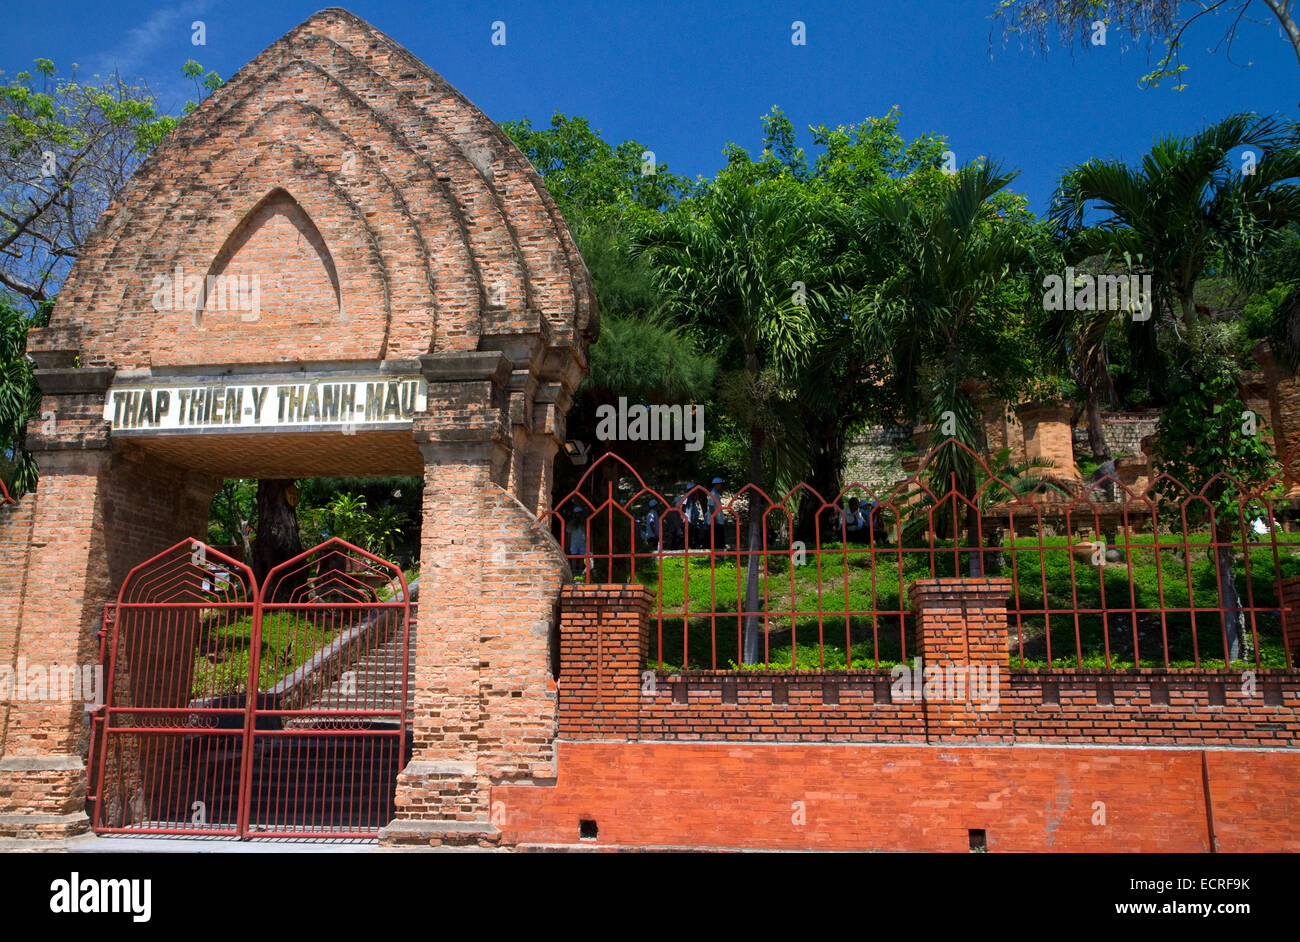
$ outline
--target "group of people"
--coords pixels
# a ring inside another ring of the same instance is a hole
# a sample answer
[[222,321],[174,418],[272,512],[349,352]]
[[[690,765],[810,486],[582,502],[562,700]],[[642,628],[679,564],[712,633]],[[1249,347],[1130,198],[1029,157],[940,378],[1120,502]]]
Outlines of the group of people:
[[686,548],[688,537],[691,548],[732,549],[732,535],[726,524],[720,487],[724,483],[722,478],[714,477],[707,496],[701,495],[695,482],[689,482],[680,496],[673,502],[673,506],[661,516],[659,502],[655,498],[650,499],[646,516],[639,521],[639,534],[643,542],[653,550],[679,551]]
[[833,535],[838,535],[842,526],[846,542],[855,543],[874,543],[878,545],[888,545],[889,540],[882,513],[878,511],[872,512],[879,506],[874,500],[864,503],[854,497],[849,499],[839,512],[832,514]]
[[[667,510],[662,509],[659,500],[650,498],[645,516],[636,521],[636,536],[651,551],[682,551],[688,545],[693,549],[733,550],[734,544],[734,525],[729,527],[720,489],[724,482],[722,478],[714,477],[707,495],[702,494],[695,482],[690,482]],[[842,533],[847,542],[888,545],[889,541],[882,512],[872,512],[878,505],[873,501],[863,502],[853,496],[839,508],[831,508],[830,528],[823,533],[823,538],[835,541]],[[568,554],[572,557],[587,557],[587,569],[590,565],[587,542],[587,507],[579,501],[573,501],[568,526]]]

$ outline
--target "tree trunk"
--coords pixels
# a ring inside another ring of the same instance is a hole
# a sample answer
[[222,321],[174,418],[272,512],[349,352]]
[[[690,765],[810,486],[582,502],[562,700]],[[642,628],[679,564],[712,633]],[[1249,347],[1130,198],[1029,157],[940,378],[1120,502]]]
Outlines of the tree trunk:
[[[805,417],[811,443],[810,468],[808,483],[827,503],[833,502],[842,485],[842,470],[847,437],[841,423],[824,423]],[[801,496],[792,539],[803,541],[808,546],[815,546],[817,535],[816,521],[821,505],[804,492]]]
[[1300,27],[1289,13],[1286,0],[1264,0],[1265,5],[1277,16],[1287,37],[1295,52],[1298,61],[1300,61]]
[[[286,496],[288,490],[295,482],[291,479],[265,479],[259,481],[257,492],[258,522],[252,562],[255,575],[260,585],[274,567],[302,552],[299,528],[294,508],[289,505]],[[277,587],[273,601],[280,602],[287,601],[292,591],[306,582],[306,572],[290,573]]]
[[1090,448],[1094,457],[1101,463],[1111,460],[1112,454],[1104,436],[1100,405],[1100,396],[1095,388],[1089,387],[1087,393],[1087,427]]
[[1219,527],[1215,531],[1216,551],[1216,566],[1220,590],[1220,604],[1230,661],[1242,659],[1244,655],[1243,649],[1245,621],[1235,577],[1235,553],[1231,542],[1232,534],[1230,529]]
[[[747,664],[759,663],[759,616],[758,612],[760,555],[762,551],[764,501],[756,490],[751,490],[748,499],[749,532],[748,543],[748,556],[745,602],[746,615],[743,639],[742,663]],[[761,485],[763,439],[762,429],[751,429],[749,478],[755,489]]]

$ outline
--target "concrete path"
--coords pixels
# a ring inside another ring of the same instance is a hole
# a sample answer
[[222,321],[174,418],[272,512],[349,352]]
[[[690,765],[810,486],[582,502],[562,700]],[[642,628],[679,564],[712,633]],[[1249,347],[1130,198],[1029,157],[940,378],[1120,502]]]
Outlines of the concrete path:
[[245,841],[221,838],[202,838],[161,836],[105,835],[87,834],[61,840],[32,840],[0,839],[0,853],[194,853],[227,854],[231,853],[270,854],[355,854],[433,852],[503,852],[499,850],[474,847],[382,847],[374,840],[336,840],[264,839]]

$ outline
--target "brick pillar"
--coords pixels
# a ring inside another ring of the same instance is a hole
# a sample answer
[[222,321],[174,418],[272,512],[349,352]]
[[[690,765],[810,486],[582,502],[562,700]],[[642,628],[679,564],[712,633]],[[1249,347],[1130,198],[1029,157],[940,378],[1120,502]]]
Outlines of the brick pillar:
[[[6,666],[14,677],[18,665],[76,667],[98,661],[93,634],[109,592],[102,517],[104,472],[111,457],[107,451],[65,452],[41,455],[41,481],[34,498],[32,536],[25,570],[6,571],[3,592],[21,592],[18,622],[0,627],[11,639],[5,646],[14,658]],[[85,811],[87,726],[84,701],[73,699],[31,699],[31,692],[14,691],[0,734],[4,750],[0,763],[0,836],[59,837],[85,831],[89,823]]]
[[1300,664],[1300,577],[1292,577],[1281,581],[1281,604],[1287,645],[1290,655],[1289,668],[1294,669]]
[[[205,537],[209,505],[220,480],[178,468],[122,444],[113,444],[101,412],[113,369],[74,367],[75,353],[69,341],[33,354],[42,367],[35,372],[43,393],[41,420],[29,425],[27,447],[36,454],[41,476],[37,490],[22,501],[29,506],[30,526],[6,525],[0,582],[1,610],[13,617],[0,625],[0,664],[13,678],[19,666],[77,676],[93,675],[99,653],[96,636],[104,604],[112,599],[128,569],[185,537]],[[86,761],[89,728],[83,684],[47,684],[44,697],[14,690],[7,709],[0,711],[0,835],[59,836],[85,831]]]
[[1079,473],[1075,463],[1073,449],[1073,430],[1070,422],[1073,412],[1069,405],[1054,403],[1024,404],[1015,410],[1023,428],[1025,455],[1027,460],[1041,459],[1052,463],[1052,472],[1060,477],[1079,478]]
[[943,578],[917,580],[909,593],[916,620],[916,643],[923,675],[916,677],[915,662],[910,673],[914,695],[923,700],[928,741],[998,738],[981,735],[980,728],[990,722],[1001,701],[1007,670],[1007,600],[1012,582],[1004,578]]
[[649,648],[649,612],[652,599],[650,591],[641,585],[566,584],[560,597],[560,697],[559,736],[566,739],[635,737],[637,733],[642,679]]
[[498,352],[425,356],[430,395],[430,414],[417,421],[415,435],[426,460],[421,555],[421,591],[414,663],[413,756],[398,778],[395,819],[380,832],[384,843],[493,844],[500,834],[491,817],[490,786],[499,781],[553,781],[557,691],[551,673],[553,624],[560,587],[569,578],[567,561],[550,532],[508,490],[511,434],[504,402],[509,363]]

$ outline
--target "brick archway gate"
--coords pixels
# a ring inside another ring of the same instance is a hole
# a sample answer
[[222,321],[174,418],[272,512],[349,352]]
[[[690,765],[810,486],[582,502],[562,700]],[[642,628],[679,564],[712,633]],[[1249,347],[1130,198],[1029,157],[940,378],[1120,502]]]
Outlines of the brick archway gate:
[[93,716],[89,790],[93,828],[99,833],[190,834],[237,837],[373,837],[392,818],[396,777],[408,757],[408,683],[411,607],[409,591],[400,568],[339,539],[332,539],[272,569],[260,589],[248,567],[195,540],[183,541],[133,569],[105,614],[103,646],[104,700]]
[[[223,479],[415,476],[423,481],[419,556],[427,573],[413,663],[412,754],[397,779],[394,819],[381,840],[493,842],[500,836],[489,806],[494,782],[555,779],[556,681],[551,668],[555,606],[567,569],[562,550],[536,518],[549,509],[554,460],[566,436],[566,417],[598,335],[599,313],[592,281],[558,208],[531,164],[499,127],[426,65],[374,27],[340,9],[316,13],[254,58],[161,141],[86,241],[47,324],[28,333],[46,420],[30,428],[27,443],[40,468],[40,488],[0,511],[0,667],[95,664],[100,617],[134,567],[182,540],[206,538],[211,502]],[[87,727],[83,702],[62,698],[0,704],[0,836],[65,837],[86,829]],[[283,724],[283,736],[255,727],[257,748],[310,750],[293,716],[267,708],[249,721]],[[138,789],[118,795],[117,822],[136,825],[159,812],[131,804],[150,795]],[[255,828],[255,783],[246,820],[208,808],[206,828]],[[149,749],[202,731],[154,725]],[[159,608],[159,616],[207,632],[196,616]],[[176,804],[167,822],[189,832],[194,813]],[[96,737],[125,748],[130,736],[108,732],[100,726]],[[182,702],[160,705],[163,715],[180,715]]]

